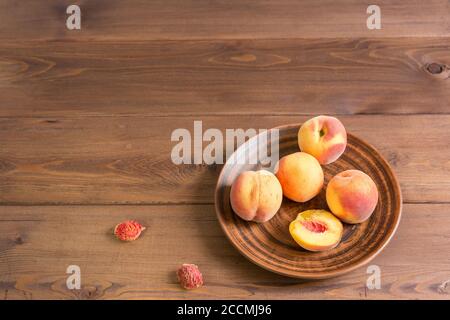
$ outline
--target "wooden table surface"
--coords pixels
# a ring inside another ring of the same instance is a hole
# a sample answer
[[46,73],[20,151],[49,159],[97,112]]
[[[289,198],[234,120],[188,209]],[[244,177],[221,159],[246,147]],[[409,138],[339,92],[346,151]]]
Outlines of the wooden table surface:
[[[382,30],[367,30],[367,3],[355,0],[335,1],[294,0],[238,1],[175,0],[139,1],[27,1],[0,0],[0,299],[68,299],[79,298],[118,299],[199,299],[222,298],[253,299],[450,299],[450,291],[450,4],[449,0],[413,1],[377,1],[382,13]],[[337,115],[349,131],[371,143],[389,160],[400,182],[404,200],[402,221],[393,240],[373,262],[381,268],[381,290],[366,290],[366,266],[338,278],[318,281],[303,281],[275,275],[250,263],[233,248],[224,235],[215,216],[213,192],[221,165],[175,165],[170,160],[172,130],[184,127],[192,132],[194,120],[203,120],[203,128],[266,128],[305,120],[319,114]],[[180,290],[174,271],[183,262],[199,264],[207,284],[197,291]],[[148,227],[141,239],[132,243],[119,243],[110,233],[116,222],[133,217]],[[82,30],[66,30],[66,6],[78,2],[82,11]],[[67,266],[80,265],[82,288],[74,291],[66,288]]]

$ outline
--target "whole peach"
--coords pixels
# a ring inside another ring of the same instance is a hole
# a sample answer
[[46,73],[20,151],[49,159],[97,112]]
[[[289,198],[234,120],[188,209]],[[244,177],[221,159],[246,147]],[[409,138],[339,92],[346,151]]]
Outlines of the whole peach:
[[342,123],[337,118],[328,116],[318,116],[306,121],[299,130],[298,135],[298,143],[301,151],[308,153],[315,157],[321,165],[329,164],[337,160],[342,155],[345,150],[347,142],[347,136],[346,131]]
[[276,214],[280,207],[282,202],[282,189],[278,180],[274,174],[266,170],[261,170],[257,171],[246,171],[241,173],[232,184],[230,195],[230,203],[235,213],[243,219],[248,221],[263,222],[270,220]]
[[287,155],[281,158],[278,164],[278,168],[276,175],[282,187],[283,193],[287,198],[297,202],[305,202],[311,199],[321,191],[324,181],[324,176],[323,171],[318,161],[312,156],[303,152],[298,152]]
[[327,203],[331,211],[339,218],[343,221],[351,224],[360,223],[368,219],[374,211],[378,201],[378,190],[373,180],[368,175],[361,171],[357,170],[348,170],[340,173],[333,177],[328,183],[326,191],[326,197]]

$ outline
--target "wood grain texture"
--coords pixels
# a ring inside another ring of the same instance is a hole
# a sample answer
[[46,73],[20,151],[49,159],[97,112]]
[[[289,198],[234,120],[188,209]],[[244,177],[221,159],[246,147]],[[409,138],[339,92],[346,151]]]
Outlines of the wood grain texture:
[[[382,30],[368,31],[366,25],[368,3],[357,0],[325,1],[268,0],[258,1],[161,0],[35,1],[0,0],[0,299],[122,299],[151,298],[334,299],[339,298],[362,299],[450,299],[450,268],[448,255],[450,224],[449,148],[450,100],[450,4],[449,0],[376,1],[382,11]],[[221,165],[174,165],[170,160],[172,130],[179,128],[193,129],[193,120],[202,120],[205,128],[266,128],[303,121],[316,114],[337,114],[349,131],[372,143],[388,160],[400,180],[405,202],[401,225],[392,242],[374,261],[382,270],[382,290],[366,290],[366,268],[326,281],[299,281],[270,273],[245,260],[226,240],[215,217],[213,193]],[[206,287],[190,292],[179,289],[174,272],[179,263],[198,263],[205,277]],[[120,243],[111,236],[113,225],[126,218],[136,218],[148,227],[142,238],[132,243]],[[67,5],[77,3],[82,9],[82,31],[68,31],[65,26]],[[66,290],[66,267],[71,264],[81,265],[82,290]]]
[[[323,279],[333,277],[347,273],[370,262],[375,256],[381,252],[394,234],[400,221],[402,201],[401,191],[394,173],[387,162],[371,145],[349,133],[347,137],[346,150],[338,160],[328,165],[323,166],[324,186],[318,195],[309,201],[302,203],[291,201],[285,197],[276,215],[265,223],[248,222],[238,217],[233,210],[230,203],[230,190],[237,177],[244,171],[261,169],[265,159],[260,157],[260,162],[253,164],[242,164],[233,162],[233,158],[224,165],[218,180],[215,192],[215,206],[219,223],[232,244],[245,256],[259,266],[279,274],[302,279]],[[322,209],[329,210],[326,198],[326,187],[331,178],[344,171],[353,169],[361,170],[372,178],[378,190],[379,197],[377,205],[369,219],[363,223],[354,225],[344,224],[342,239],[336,247],[322,252],[312,252],[302,249],[289,234],[290,224],[301,211]],[[280,158],[300,151],[298,144],[298,132],[300,125],[279,126],[279,152]],[[259,143],[257,137],[242,145],[236,152],[256,159],[260,149],[268,150],[271,144]]]
[[[366,268],[360,268],[344,276],[320,281],[304,281],[280,276],[264,270],[249,262],[234,249],[223,234],[217,221],[213,205],[149,206],[78,206],[22,207],[0,206],[0,296],[5,299],[43,299],[48,298],[67,299],[80,298],[85,299],[168,298],[205,299],[224,298],[247,299],[372,299],[417,299],[422,298],[449,299],[450,293],[447,283],[450,278],[450,270],[448,254],[450,226],[450,206],[446,204],[413,204],[404,206],[402,221],[394,239],[372,263],[381,267],[382,287],[379,291],[365,289],[367,277]],[[184,291],[176,282],[175,271],[178,265],[185,262],[198,264],[205,277],[206,287],[192,291]],[[136,218],[148,227],[139,240],[132,243],[120,243],[112,235],[112,228],[118,222],[127,218]],[[81,266],[82,290],[68,291],[65,285],[67,267],[70,263]]]
[[[379,0],[375,3],[380,6],[382,17],[382,30],[367,30],[366,21],[369,15],[365,12],[370,2],[358,0],[343,0],[339,1],[327,0],[318,1],[274,0],[252,1],[226,0],[213,1],[205,0],[155,0],[149,1],[129,0],[125,2],[118,0],[105,0],[87,1],[83,0],[43,1],[24,0],[19,2],[12,0],[1,0],[0,5],[0,39],[116,40],[197,39],[287,38],[312,38],[373,36],[378,37],[407,36],[449,36],[448,0],[411,0],[406,2],[399,0]],[[82,29],[78,31],[70,31],[66,29],[66,8],[71,4],[79,4],[82,12]]]
[[61,117],[85,115],[168,115],[277,114],[373,114],[450,113],[450,38],[396,39],[313,39],[267,40],[112,42],[1,42],[0,47],[0,93],[1,99],[0,116],[29,117]]
[[[221,165],[174,165],[170,157],[172,149],[179,141],[171,142],[171,131],[180,128],[186,128],[193,134],[193,120],[203,120],[203,131],[209,128],[218,128],[224,135],[226,128],[246,128],[266,129],[281,125],[308,120],[309,116],[228,116],[225,121],[222,117],[140,117],[124,117],[32,118],[0,118],[0,203],[5,204],[110,204],[213,203],[214,191]],[[450,115],[437,115],[395,116],[374,115],[370,116],[339,116],[349,132],[371,143],[391,164],[401,184],[404,200],[408,202],[449,202],[450,186],[445,172],[449,171]]]

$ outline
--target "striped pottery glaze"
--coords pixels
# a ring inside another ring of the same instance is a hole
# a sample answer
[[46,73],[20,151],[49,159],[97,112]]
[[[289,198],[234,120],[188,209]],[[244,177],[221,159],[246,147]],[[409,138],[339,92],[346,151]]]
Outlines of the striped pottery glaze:
[[[235,178],[243,171],[261,169],[261,164],[239,164],[227,162],[223,167],[215,191],[215,208],[220,225],[231,243],[247,258],[254,263],[268,270],[286,276],[305,279],[319,279],[337,276],[351,271],[367,263],[382,251],[394,234],[400,221],[402,204],[401,192],[398,181],[388,163],[374,147],[352,134],[348,134],[348,140],[345,152],[338,160],[331,164],[323,166],[325,181],[323,189],[318,196],[305,203],[298,203],[285,198],[279,211],[272,219],[265,223],[257,223],[244,221],[233,212],[230,203],[230,188]],[[328,181],[336,174],[347,169],[358,169],[368,174],[374,180],[379,192],[378,204],[372,216],[365,222],[355,225],[344,224],[344,233],[341,242],[336,248],[321,252],[308,252],[294,242],[289,233],[289,225],[299,212],[310,209],[328,209],[325,196],[325,191]],[[279,158],[298,151],[297,135],[300,124],[277,127],[279,134]],[[239,147],[236,152],[246,152],[250,155],[265,145],[258,145],[258,138],[254,137]]]

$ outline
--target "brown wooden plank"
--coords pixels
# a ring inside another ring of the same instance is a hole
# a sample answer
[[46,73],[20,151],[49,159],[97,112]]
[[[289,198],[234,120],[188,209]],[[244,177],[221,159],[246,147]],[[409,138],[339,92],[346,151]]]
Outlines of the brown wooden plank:
[[[130,0],[125,2],[117,0],[77,1],[40,1],[24,0],[19,2],[12,0],[1,0],[0,5],[0,39],[25,39],[142,40],[167,39],[264,38],[358,37],[365,36],[385,37],[400,36],[446,36],[450,34],[448,26],[448,0],[414,0],[406,1],[379,0],[375,3],[381,7],[382,26],[381,30],[369,30],[365,24],[369,15],[365,12],[370,2],[358,0],[347,0],[335,1],[331,0],[313,1],[280,0],[248,1],[231,0],[221,1],[195,0],[158,0],[148,1]],[[66,8],[72,4],[79,4],[82,11],[82,29],[78,31],[69,31],[66,27]]]
[[[334,279],[307,282],[283,277],[264,270],[250,263],[235,250],[224,236],[216,219],[213,205],[154,206],[100,206],[0,207],[0,296],[5,299],[92,298],[106,299],[165,298],[209,299],[214,298],[263,299],[406,299],[449,299],[450,290],[444,285],[450,278],[450,270],[447,253],[450,243],[450,208],[449,204],[411,204],[404,207],[403,217],[396,235],[392,241],[372,263],[381,267],[381,290],[366,290],[365,286],[367,278],[366,267],[359,268],[351,273]],[[189,292],[179,288],[174,272],[180,263],[197,263],[204,275],[206,286]],[[113,238],[111,230],[115,224],[126,218],[136,218],[148,227],[141,238],[132,243],[121,243]],[[80,265],[82,290],[70,292],[66,287],[66,268],[71,264]]]
[[[174,165],[170,157],[172,149],[177,143],[170,140],[174,129],[185,128],[193,134],[193,120],[203,120],[203,131],[209,128],[218,128],[225,135],[225,129],[246,128],[270,128],[278,125],[304,122],[310,116],[283,116],[173,117],[122,117],[37,118],[0,118],[0,203],[5,204],[73,204],[176,203],[213,203],[214,189],[221,165]],[[450,187],[446,173],[449,169],[450,115],[423,115],[407,116],[361,115],[340,117],[348,131],[366,140],[380,150],[392,165],[400,181],[404,200],[408,202],[426,202],[430,201],[449,202]]]
[[[0,46],[0,116],[38,116],[119,115],[240,114],[306,114],[329,113],[340,114],[371,113],[450,113],[450,38],[406,39],[245,40],[241,41],[163,41],[141,42],[3,42]],[[431,75],[427,70],[427,65],[437,63],[429,69],[441,74]]]

